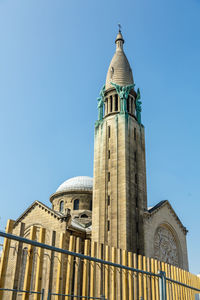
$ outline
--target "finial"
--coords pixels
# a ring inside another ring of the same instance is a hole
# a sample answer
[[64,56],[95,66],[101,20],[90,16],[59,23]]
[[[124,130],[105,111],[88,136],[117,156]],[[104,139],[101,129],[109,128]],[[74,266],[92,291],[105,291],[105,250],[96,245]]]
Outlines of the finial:
[[121,29],[122,27],[120,23],[118,23],[119,31],[116,38],[115,43],[117,44],[117,48],[119,49],[123,49],[123,45],[124,41],[121,31]]
[[118,23],[119,31],[121,34],[121,27],[122,27],[120,23]]

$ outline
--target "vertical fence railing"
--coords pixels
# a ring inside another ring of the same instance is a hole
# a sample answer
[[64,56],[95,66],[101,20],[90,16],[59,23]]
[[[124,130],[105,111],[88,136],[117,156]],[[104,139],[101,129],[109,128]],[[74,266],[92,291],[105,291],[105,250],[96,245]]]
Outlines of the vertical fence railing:
[[160,290],[160,300],[167,300],[166,291],[166,276],[165,272],[161,271],[159,272],[160,276],[160,280],[159,278],[160,282],[159,281],[160,285],[159,283]]
[[[118,249],[97,245],[86,240],[84,246],[84,253],[73,252],[81,249],[80,241],[71,236],[69,240],[69,250],[63,249],[64,239],[61,237],[59,244],[60,248],[42,243],[44,233],[41,229],[40,234],[39,242],[8,233],[0,231],[0,236],[8,240],[16,241],[31,246],[28,248],[39,247],[40,251],[38,252],[40,255],[37,259],[36,285],[37,291],[6,289],[6,286],[1,286],[0,290],[1,298],[4,291],[22,292],[25,296],[29,293],[37,295],[33,299],[39,299],[39,295],[41,295],[40,299],[44,300],[46,294],[46,299],[50,300],[53,295],[57,300],[63,297],[68,300],[81,299],[104,299],[108,300],[121,299],[125,300],[140,299],[146,300],[150,299],[163,300],[171,300],[172,294],[174,299],[183,299],[177,297],[179,289],[185,294],[184,299],[194,299],[196,293],[200,293],[200,281],[193,275],[182,270],[176,274],[177,268],[168,268],[171,266],[159,262],[156,260],[140,256],[137,259],[136,254]],[[49,289],[45,292],[42,288],[42,266],[43,254],[42,248],[52,252],[57,253],[58,261],[56,269],[56,287],[54,291]],[[63,288],[61,283],[62,275],[62,255],[67,255],[66,264],[67,275],[63,278],[65,279]],[[196,282],[195,287],[190,284]],[[98,289],[98,294],[94,292]],[[2,275],[0,272],[0,281]],[[23,299],[29,298],[24,296]],[[162,267],[162,271],[158,270]],[[5,276],[5,268],[3,274]],[[25,286],[29,287],[28,283]],[[181,277],[183,280],[179,281]]]

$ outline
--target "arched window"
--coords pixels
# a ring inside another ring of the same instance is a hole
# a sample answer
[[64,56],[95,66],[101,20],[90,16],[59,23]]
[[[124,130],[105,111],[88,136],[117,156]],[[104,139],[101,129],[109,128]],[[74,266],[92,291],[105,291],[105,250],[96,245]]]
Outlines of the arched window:
[[108,112],[108,98],[106,98],[105,101],[105,116]]
[[133,107],[133,99],[134,98],[130,97],[131,105],[131,114],[134,114]]
[[138,182],[138,177],[136,173],[135,175],[135,184],[139,183]]
[[128,97],[127,100],[126,105],[127,103],[127,112],[129,112],[129,103],[130,97]]
[[118,96],[119,95],[115,94],[115,111],[118,111]]
[[74,210],[79,210],[79,199],[75,199],[74,202]]
[[22,255],[21,266],[19,280],[19,289],[22,290],[23,290],[24,281],[25,273],[26,266],[27,260],[28,249],[29,248],[25,247],[22,252]]
[[64,201],[60,201],[60,204],[59,211],[62,212],[64,211]]
[[30,290],[33,291],[34,291],[35,282],[36,268],[37,253],[37,249],[35,247],[33,250],[32,266],[31,279],[30,286]]
[[113,108],[113,98],[111,94],[110,99],[110,112],[112,112]]

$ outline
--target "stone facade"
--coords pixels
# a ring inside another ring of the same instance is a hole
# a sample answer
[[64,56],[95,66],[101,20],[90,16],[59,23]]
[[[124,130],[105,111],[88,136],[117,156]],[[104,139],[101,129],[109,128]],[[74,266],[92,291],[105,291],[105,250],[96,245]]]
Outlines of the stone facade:
[[92,236],[93,240],[126,250],[144,254],[143,219],[144,210],[147,208],[146,191],[145,149],[144,134],[144,128],[139,126],[133,115],[116,113],[105,117],[103,122],[97,124],[95,130],[94,170],[93,207],[93,225]]

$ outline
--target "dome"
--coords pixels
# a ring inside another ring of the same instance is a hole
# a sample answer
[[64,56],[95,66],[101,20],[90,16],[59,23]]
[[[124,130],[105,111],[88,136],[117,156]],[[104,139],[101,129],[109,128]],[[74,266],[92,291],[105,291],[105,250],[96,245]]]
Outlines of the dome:
[[86,176],[77,176],[79,177],[74,177],[67,180],[60,185],[56,191],[57,192],[77,191],[92,191],[93,189],[93,178]]
[[129,63],[123,50],[123,46],[124,40],[120,30],[115,41],[116,45],[116,51],[111,61],[110,65],[108,69],[106,80],[106,84],[105,89],[113,88],[113,86],[109,83],[112,82],[122,86],[134,84],[133,78],[132,71]]

